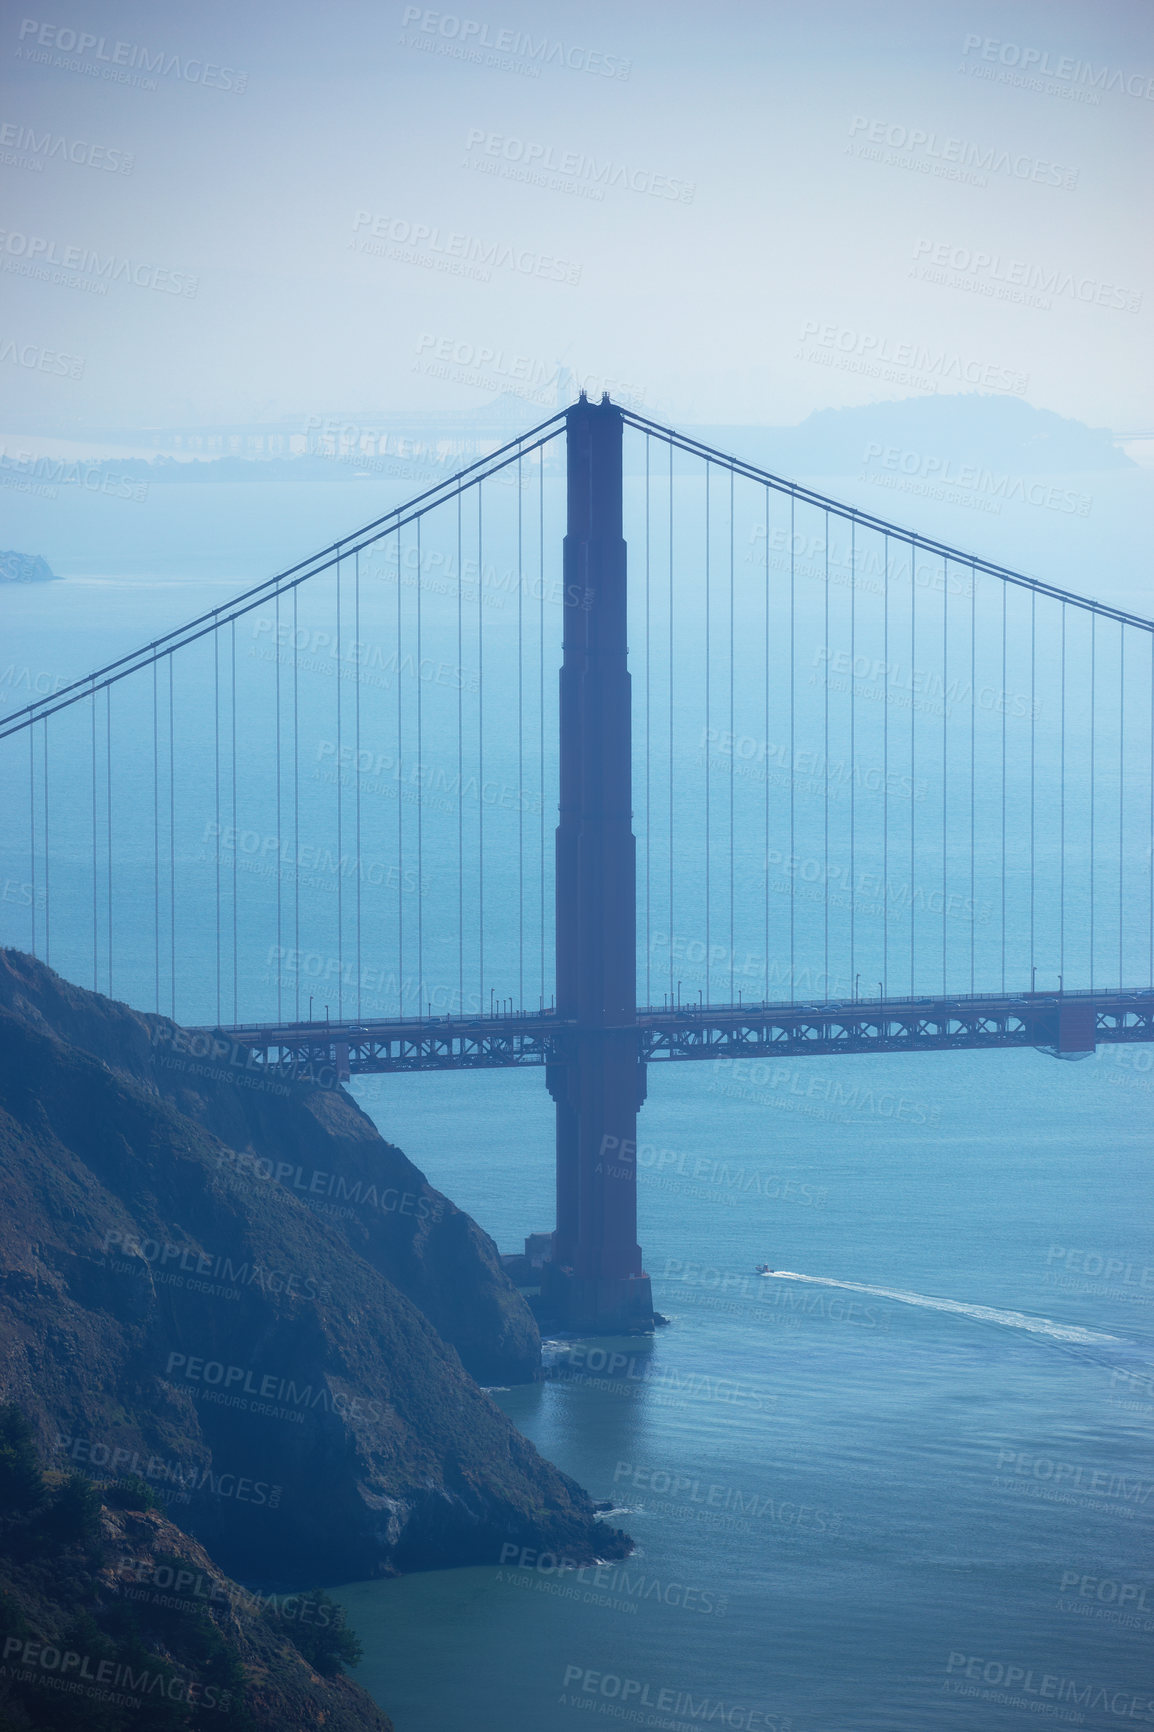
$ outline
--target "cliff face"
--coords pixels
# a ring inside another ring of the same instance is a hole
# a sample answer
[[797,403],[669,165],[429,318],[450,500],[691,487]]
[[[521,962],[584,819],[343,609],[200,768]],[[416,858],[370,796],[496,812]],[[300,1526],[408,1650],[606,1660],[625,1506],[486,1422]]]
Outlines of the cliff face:
[[[32,1415],[52,1464],[107,1477],[136,1473],[169,1499],[169,1511],[234,1574],[268,1583],[330,1582],[411,1568],[494,1559],[509,1538],[582,1558],[623,1554],[626,1537],[597,1523],[584,1491],[542,1459],[463,1369],[460,1358],[403,1288],[423,1294],[484,1360],[483,1317],[496,1320],[495,1368],[524,1352],[525,1337],[488,1240],[436,1193],[345,1096],[299,1083],[274,1096],[263,1078],[220,1064],[206,1077],[171,1026],[67,985],[37,964],[9,952],[0,957],[0,1155],[7,1178],[0,1210],[5,1392]],[[308,1173],[371,1175],[379,1196],[349,1219],[327,1217],[281,1171],[286,1161]],[[458,1314],[462,1291],[488,1306],[470,1331]],[[440,1268],[457,1258],[456,1286],[435,1294]],[[399,1197],[392,1207],[379,1199],[384,1178]]]
[[129,1496],[104,1505],[63,1482],[53,1487],[41,1478],[32,1509],[14,1510],[10,1496],[0,1517],[0,1723],[16,1732],[58,1732],[98,1727],[103,1732],[175,1732],[212,1726],[223,1732],[392,1732],[392,1721],[339,1668],[359,1652],[337,1606],[323,1594],[267,1595],[250,1592],[227,1578],[201,1546],[160,1514]]
[[279,1187],[339,1231],[350,1247],[414,1301],[482,1385],[533,1381],[540,1373],[540,1338],[532,1312],[502,1270],[495,1244],[470,1217],[433,1188],[400,1150],[384,1141],[372,1121],[343,1090],[267,1078],[232,1041],[189,1034],[165,1018],[144,1015],[75,986],[20,953],[0,950],[0,1004],[33,1026],[64,1039],[168,1103],[220,1140],[219,1163],[260,1207]]

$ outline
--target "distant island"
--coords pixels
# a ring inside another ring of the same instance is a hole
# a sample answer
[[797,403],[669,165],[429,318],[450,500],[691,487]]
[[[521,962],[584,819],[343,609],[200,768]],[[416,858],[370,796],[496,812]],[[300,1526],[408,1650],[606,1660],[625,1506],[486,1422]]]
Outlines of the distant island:
[[0,582],[19,583],[36,583],[56,580],[57,576],[43,557],[9,550],[0,552]]

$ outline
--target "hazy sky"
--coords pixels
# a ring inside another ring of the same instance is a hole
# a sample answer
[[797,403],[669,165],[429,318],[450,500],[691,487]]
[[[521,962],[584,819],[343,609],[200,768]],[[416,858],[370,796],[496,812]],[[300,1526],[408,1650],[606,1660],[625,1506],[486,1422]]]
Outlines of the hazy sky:
[[996,389],[1115,430],[1149,429],[1154,289],[1149,196],[1154,114],[1154,14],[1145,0],[741,3],[468,0],[458,13],[359,0],[322,5],[38,0],[35,12],[9,8],[0,27],[3,345],[4,424],[152,424],[378,408],[469,408],[507,387],[552,406],[559,365],[673,420],[790,422],[818,409],[942,389]]

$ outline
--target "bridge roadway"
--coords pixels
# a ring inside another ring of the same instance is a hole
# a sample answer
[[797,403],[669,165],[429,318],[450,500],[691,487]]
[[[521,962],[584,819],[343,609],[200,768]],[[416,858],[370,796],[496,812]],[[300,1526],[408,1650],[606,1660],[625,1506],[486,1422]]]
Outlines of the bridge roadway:
[[[1087,1057],[1098,1044],[1154,1041],[1154,989],[1107,990],[794,1003],[759,1003],[715,1006],[667,1005],[637,1010],[639,1056],[643,1061],[760,1058],[854,1053],[1033,1047],[1066,1058]],[[542,1065],[560,1061],[574,1026],[547,1010],[532,1013],[498,1012],[485,1015],[247,1024],[193,1031],[205,1035],[223,1035],[252,1050],[252,1062],[291,1076],[336,1069],[337,1075]]]

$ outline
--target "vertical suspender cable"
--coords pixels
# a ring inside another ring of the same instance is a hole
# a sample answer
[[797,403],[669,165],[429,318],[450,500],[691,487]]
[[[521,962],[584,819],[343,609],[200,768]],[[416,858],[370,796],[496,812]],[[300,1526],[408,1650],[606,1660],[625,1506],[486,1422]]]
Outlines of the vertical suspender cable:
[[829,791],[830,771],[829,748],[830,648],[830,611],[829,546],[830,514],[828,510],[824,512],[824,641],[823,674],[824,736],[823,754],[824,826],[823,917],[824,935],[823,972],[825,997],[831,996],[829,968],[829,920],[830,898],[829,855]]
[[463,566],[462,493],[458,491],[456,499],[457,645],[458,655],[457,702],[457,777],[458,905],[458,1014],[464,1016],[464,893],[463,819],[464,801],[463,752],[463,702],[464,680],[463,631]]
[[216,1019],[218,1027],[222,1021],[221,986],[221,885],[220,758],[219,628],[212,631],[213,659],[214,781],[215,927]]
[[237,786],[236,623],[234,618],[230,623],[231,778],[232,782],[232,827],[233,839],[232,862],[232,955],[233,977],[233,1024],[239,1023],[238,999],[239,994],[238,945],[238,835]]
[[770,624],[771,602],[770,579],[770,489],[767,485],[764,490],[765,526],[765,660],[763,751],[765,774],[764,847],[763,852],[764,887],[765,1003],[769,1001],[770,914],[769,862],[770,846],[770,792],[769,752],[770,730]]
[[855,967],[856,943],[856,835],[855,830],[856,808],[856,589],[856,519],[851,518],[850,581],[850,749],[849,753],[850,797],[850,956],[849,976],[856,996],[857,977]]
[[537,597],[537,732],[537,761],[541,770],[541,858],[538,863],[541,868],[541,1007],[544,1011],[544,981],[546,977],[546,810],[544,806],[544,694],[544,446],[537,454],[537,572],[541,578],[541,591]]
[[1093,990],[1095,955],[1095,783],[1096,757],[1096,613],[1091,612],[1090,689],[1090,751],[1089,784],[1090,799],[1089,818],[1089,986]]
[[790,1003],[794,1002],[796,991],[795,955],[795,882],[796,874],[792,868],[795,857],[795,771],[796,763],[795,740],[795,561],[796,543],[795,528],[796,494],[790,493],[790,576],[789,703],[790,707],[789,726],[789,769],[790,869],[788,873],[789,891],[789,968]]
[[153,770],[153,842],[154,846],[153,879],[154,974],[154,1009],[159,1015],[160,1007],[160,907],[159,822],[159,739],[158,660],[154,659],[151,664],[152,680],[152,748]]
[[1125,775],[1124,742],[1125,716],[1125,649],[1126,637],[1125,626],[1120,621],[1119,714],[1119,780],[1118,875],[1119,921],[1119,990],[1123,987],[1124,961],[1124,789]]
[[1006,852],[1007,822],[1007,736],[1006,713],[1007,647],[1007,613],[1008,587],[1003,581],[1002,588],[1001,635],[1001,785],[1001,981],[1000,990],[1004,995],[1006,988],[1006,895],[1008,866]]
[[538,699],[540,800],[539,805],[540,943],[540,1007],[544,1012],[544,988],[546,977],[546,823],[545,800],[545,676],[544,645],[544,501],[545,453],[543,448],[537,452],[539,486],[538,523],[539,616],[538,621]]
[[517,501],[517,741],[518,765],[518,1011],[525,1011],[524,981],[524,765],[524,660],[523,637],[523,531],[522,458],[518,452],[516,475]]
[[946,996],[948,965],[947,942],[948,870],[948,716],[949,708],[948,685],[948,601],[949,587],[948,556],[943,556],[942,687],[942,875],[943,882],[942,915],[942,993]]
[[354,556],[354,754],[355,845],[356,995],[356,1015],[359,1024],[362,1015],[362,861],[361,806],[361,754],[360,597],[359,547]]
[[[911,538],[910,547],[911,573],[910,643],[911,659],[910,688],[911,695],[910,712],[910,768],[911,794],[916,784],[916,705],[914,699],[916,687],[916,544]],[[908,892],[910,908],[910,997],[915,995],[916,903],[914,892],[915,872],[916,803],[911,797],[910,806],[910,855]]]
[[90,729],[91,749],[91,819],[92,841],[92,886],[93,964],[92,979],[94,992],[98,990],[98,895],[97,872],[97,764],[96,741],[96,693],[94,685],[91,695]]
[[645,1005],[651,1004],[651,864],[652,846],[651,813],[651,546],[650,520],[651,508],[650,487],[651,438],[647,431],[644,436],[645,563],[644,567],[645,725],[644,789],[645,793]]
[[338,546],[335,573],[335,670],[336,694],[336,852],[337,950],[338,971],[337,982],[337,1020],[343,1019],[343,989],[344,985],[343,964],[343,878],[344,872],[343,837],[342,667],[341,653],[342,647],[342,585],[341,554]]
[[705,471],[705,623],[704,642],[705,664],[705,811],[704,815],[705,851],[705,975],[704,998],[709,999],[712,971],[711,938],[711,779],[710,744],[711,656],[711,602],[710,587],[711,565],[711,523],[710,502],[711,464],[706,458]]
[[1064,600],[1061,604],[1060,691],[1059,851],[1059,981],[1060,991],[1064,986],[1065,964],[1065,877],[1066,853],[1065,849],[1066,761],[1066,644],[1067,606]]
[[[883,538],[883,779],[882,895],[883,911],[882,997],[888,997],[888,912],[889,904],[888,881],[888,759],[889,729],[888,724],[890,667],[889,662],[889,592],[888,533]],[[911,805],[915,794],[911,782]]]
[[484,567],[483,544],[483,484],[480,479],[477,484],[478,586],[477,594],[478,618],[478,798],[479,874],[478,920],[479,940],[479,989],[482,1011],[484,1007],[484,796],[484,728],[483,683],[484,664],[483,649],[483,585]]
[[293,603],[292,622],[293,752],[294,864],[294,1020],[300,1021],[300,826],[299,803],[299,680],[297,587],[292,589]]
[[729,776],[729,959],[730,984],[729,1001],[733,1003],[735,987],[734,855],[735,843],[734,769],[735,749],[735,706],[734,683],[735,667],[734,616],[735,583],[734,560],[734,471],[730,470],[729,528],[729,733],[730,737]]
[[403,621],[402,616],[403,570],[401,535],[399,529],[395,535],[397,564],[397,601],[395,658],[397,678],[396,728],[397,732],[396,761],[397,837],[397,980],[398,1016],[404,1016],[404,934],[403,801],[404,781],[403,740]]
[[546,823],[545,800],[545,674],[544,645],[544,501],[545,453],[543,448],[537,453],[539,486],[538,523],[539,614],[538,621],[538,695],[540,800],[539,805],[540,941],[540,1006],[544,1012],[544,988],[546,977]]
[[674,855],[674,775],[672,771],[672,747],[674,743],[674,650],[674,560],[672,556],[672,528],[675,524],[672,503],[672,442],[669,451],[669,1004],[674,1000],[674,933]]
[[170,1001],[170,1015],[176,1021],[176,905],[175,774],[175,706],[174,695],[175,655],[167,656],[169,712],[168,726],[169,748],[169,901],[170,905],[169,936]]
[[1029,956],[1032,991],[1035,979],[1035,878],[1036,856],[1035,791],[1036,765],[1035,760],[1036,726],[1035,718],[1036,664],[1036,592],[1031,590],[1030,645],[1030,780],[1029,813],[1030,823]]
[[282,919],[284,844],[282,825],[281,724],[281,676],[280,589],[275,594],[274,621],[275,786],[275,823],[277,843],[276,866],[276,913],[277,955],[276,999],[278,1024],[283,1020],[282,985],[283,981],[283,923]]
[[30,857],[31,924],[32,928],[31,945],[31,954],[36,955],[36,937],[37,925],[36,918],[37,896],[35,808],[35,752],[34,747],[35,729],[29,726],[28,733],[29,757],[29,833]]
[[970,925],[970,991],[972,996],[975,991],[976,915],[976,633],[976,591],[977,585],[976,566],[971,562],[970,653]]
[[45,901],[44,927],[45,963],[50,965],[50,848],[49,825],[49,752],[48,719],[45,715],[43,722],[43,803],[44,825],[44,879]]
[[108,959],[107,968],[108,996],[112,996],[113,930],[113,832],[112,809],[112,770],[111,683],[106,688],[106,818],[107,840],[107,943]]
[[425,977],[423,965],[423,909],[424,903],[423,858],[424,761],[423,756],[423,685],[422,668],[423,646],[422,623],[422,595],[423,581],[421,516],[417,516],[415,530],[416,566],[416,662],[415,672],[417,729],[416,796],[417,800],[417,876],[416,880],[417,944],[416,1009],[420,1016],[425,1002]]

